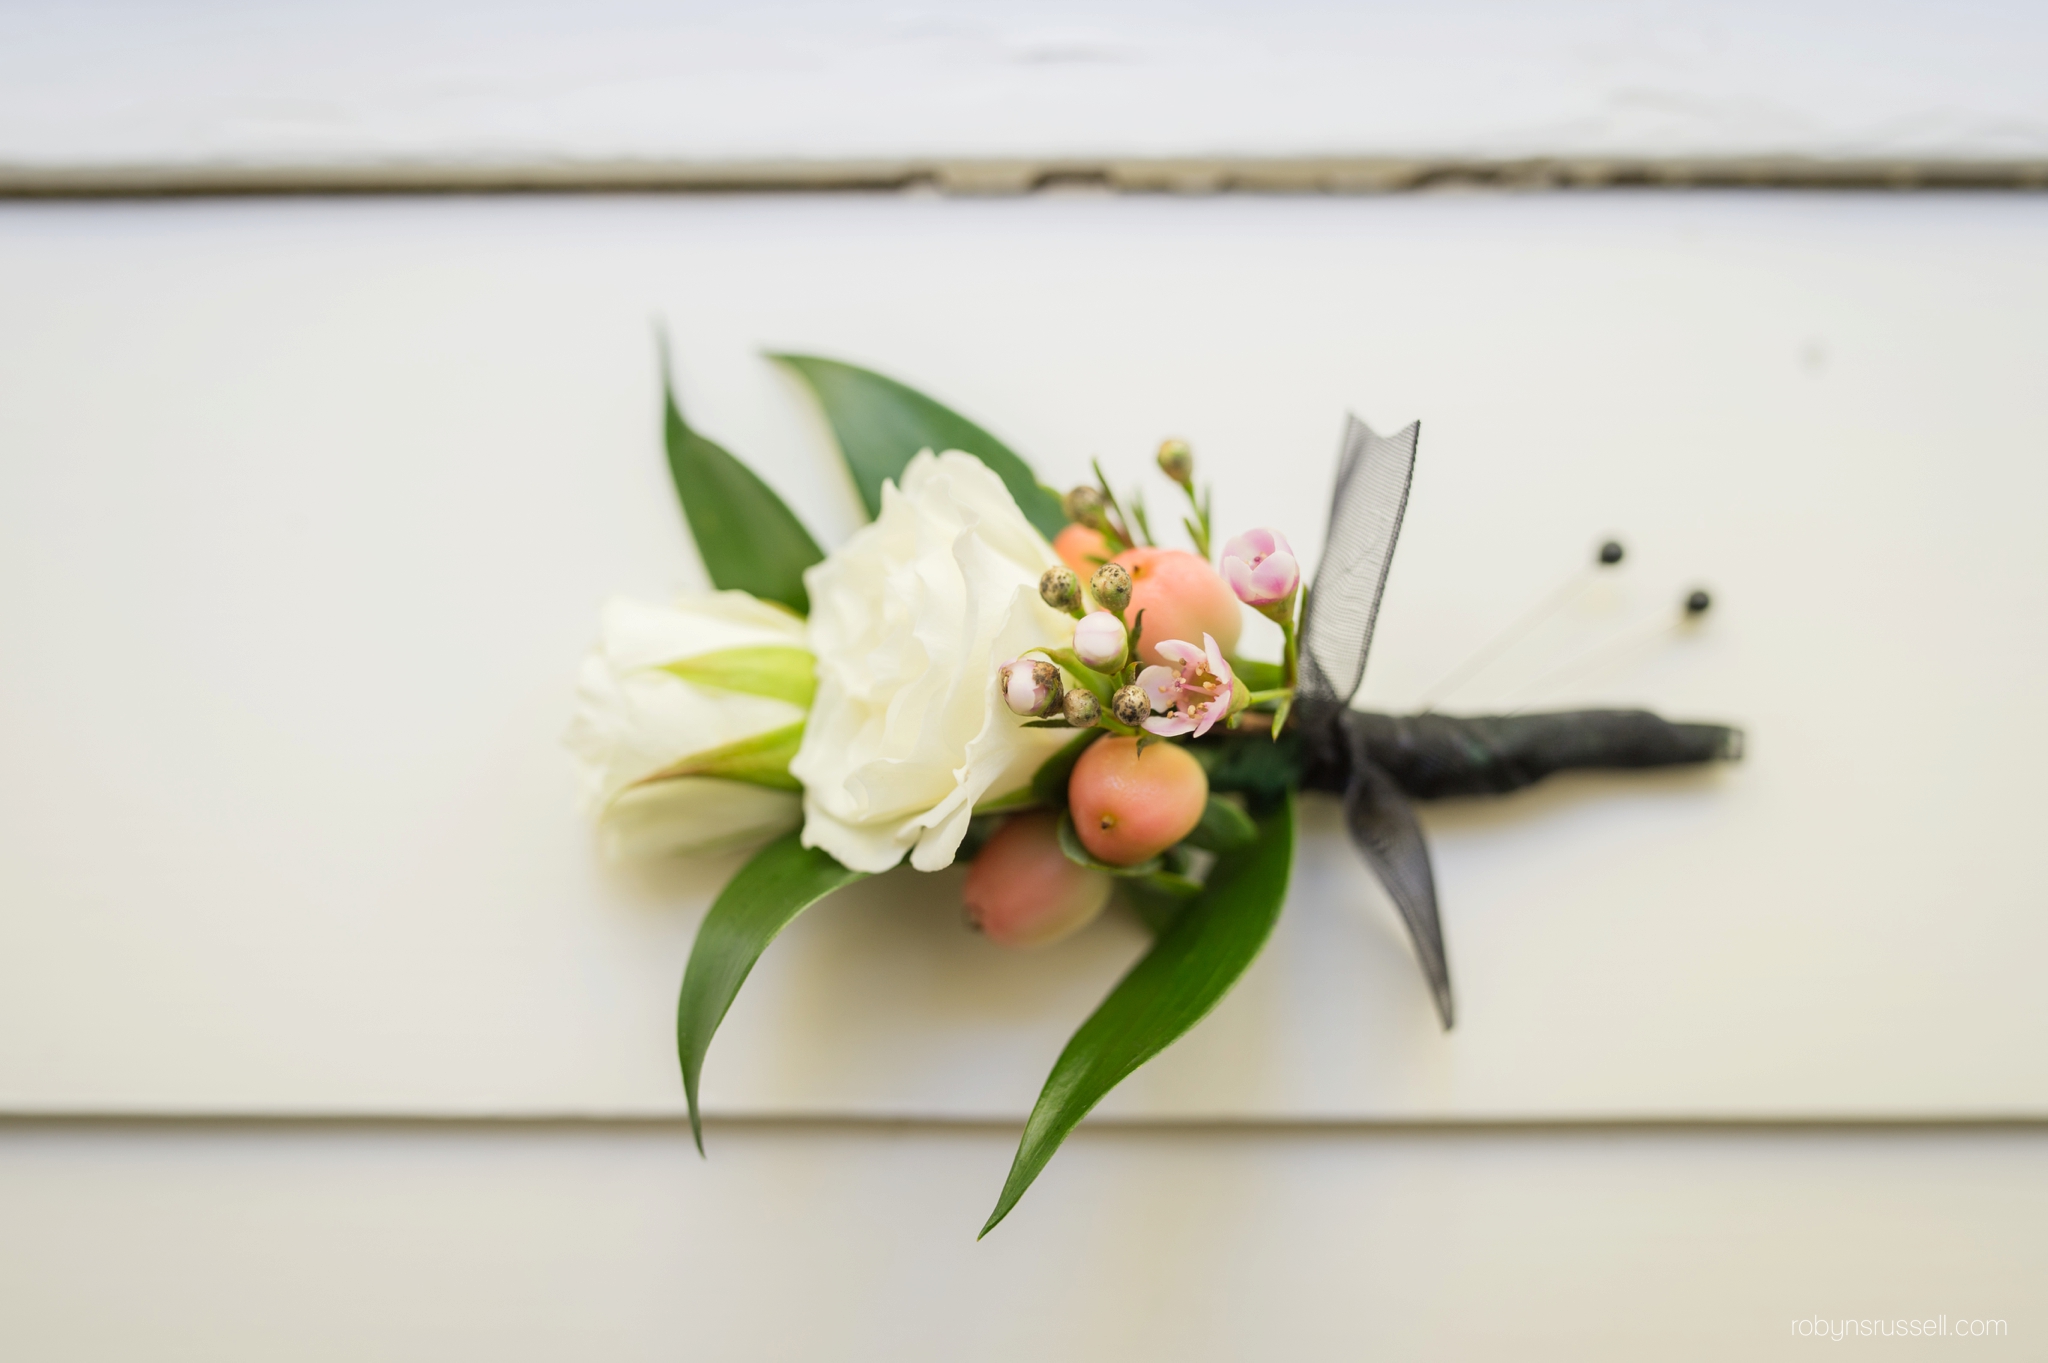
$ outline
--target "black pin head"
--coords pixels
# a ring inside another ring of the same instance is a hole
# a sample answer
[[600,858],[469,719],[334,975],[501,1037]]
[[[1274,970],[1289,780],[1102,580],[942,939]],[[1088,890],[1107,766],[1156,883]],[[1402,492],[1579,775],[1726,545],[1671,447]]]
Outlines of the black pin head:
[[1596,561],[1599,566],[1612,566],[1621,562],[1625,554],[1624,546],[1618,541],[1610,540],[1601,545],[1598,551]]
[[1687,618],[1696,618],[1706,613],[1711,607],[1712,599],[1709,593],[1703,589],[1695,589],[1683,601],[1683,611]]

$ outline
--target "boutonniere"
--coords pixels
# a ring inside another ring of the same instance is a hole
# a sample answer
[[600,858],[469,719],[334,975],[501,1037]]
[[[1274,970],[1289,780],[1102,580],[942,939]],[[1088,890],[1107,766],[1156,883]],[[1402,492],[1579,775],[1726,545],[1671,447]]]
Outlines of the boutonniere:
[[[759,846],[707,911],[684,972],[676,1026],[683,1085],[700,1152],[699,1080],[714,1033],[757,959],[787,924],[840,887],[905,863],[926,872],[966,859],[965,919],[999,946],[1036,948],[1081,930],[1117,901],[1142,918],[1155,942],[1073,1035],[1044,1085],[984,1234],[1007,1215],[1076,1124],[1119,1082],[1196,1024],[1234,984],[1264,944],[1285,902],[1302,794],[1341,798],[1350,838],[1401,912],[1446,1029],[1455,1015],[1433,878],[1412,800],[1513,791],[1558,770],[1698,764],[1740,756],[1740,731],[1625,710],[1486,716],[1380,715],[1353,709],[1414,474],[1418,424],[1384,437],[1353,417],[1343,433],[1321,561],[1308,576],[1283,530],[1246,526],[1216,543],[1214,508],[1185,442],[1166,440],[1155,459],[1180,505],[1160,524],[1185,535],[1185,547],[1161,542],[1142,496],[1120,495],[1106,475],[1059,495],[999,439],[929,397],[869,370],[813,356],[779,355],[819,400],[870,521],[829,553],[747,465],[687,423],[664,376],[665,450],[684,514],[715,591],[661,606],[617,601],[605,609],[600,646],[584,666],[570,744],[580,759],[585,800],[614,856]],[[1260,661],[1236,653],[1247,609],[1279,626],[1282,656]]]

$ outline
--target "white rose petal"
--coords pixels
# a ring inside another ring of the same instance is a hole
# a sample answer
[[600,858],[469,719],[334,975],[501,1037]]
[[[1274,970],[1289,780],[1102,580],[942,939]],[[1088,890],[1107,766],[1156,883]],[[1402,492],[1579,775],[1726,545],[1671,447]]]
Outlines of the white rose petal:
[[804,648],[803,620],[738,590],[687,596],[671,607],[616,599],[603,609],[600,645],[585,662],[579,677],[579,709],[565,740],[579,760],[581,796],[587,812],[605,821],[607,846],[617,855],[652,849],[693,850],[764,839],[798,825],[802,805],[796,793],[708,777],[665,782],[626,793],[635,782],[695,754],[802,721],[804,710],[785,701],[700,686],[655,669],[666,663],[726,649],[767,645]]
[[1018,788],[1072,735],[1056,729],[1029,729],[1002,702],[996,669],[1029,649],[1064,645],[1072,634],[1072,618],[1044,604],[1036,592],[1040,574],[1061,561],[1023,515],[999,477],[972,455],[923,451],[910,462],[899,486],[885,484],[880,515],[805,575],[812,605],[808,643],[818,658],[818,692],[792,772],[804,784],[804,845],[822,848],[852,870],[887,871],[909,853],[914,868],[934,871],[952,862],[975,804]]

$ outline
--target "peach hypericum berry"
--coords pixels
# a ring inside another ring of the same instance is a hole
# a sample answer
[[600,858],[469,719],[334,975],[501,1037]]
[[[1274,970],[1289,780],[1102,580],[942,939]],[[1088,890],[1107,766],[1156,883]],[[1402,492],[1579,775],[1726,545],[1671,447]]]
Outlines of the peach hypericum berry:
[[1102,562],[1110,557],[1108,542],[1100,530],[1078,523],[1070,523],[1059,531],[1052,542],[1053,548],[1065,565],[1083,580],[1089,577]]
[[985,845],[968,868],[963,895],[969,921],[993,941],[1007,948],[1045,945],[1075,932],[1098,916],[1110,898],[1113,882],[1109,874],[1073,863],[1058,846],[1057,815],[1043,812],[1013,816]]
[[1199,822],[1208,796],[1207,776],[1199,762],[1178,744],[1152,741],[1140,753],[1137,739],[1111,736],[1095,741],[1083,752],[1069,780],[1068,799],[1076,833],[1084,847],[1100,861],[1124,867],[1146,861],[1184,839]]
[[1139,654],[1145,662],[1157,664],[1165,661],[1155,647],[1168,639],[1198,640],[1211,635],[1225,654],[1234,650],[1242,629],[1242,609],[1231,589],[1205,559],[1186,551],[1143,546],[1120,553],[1112,562],[1124,566],[1132,581],[1131,595],[1123,616],[1135,625],[1140,610],[1144,612]]

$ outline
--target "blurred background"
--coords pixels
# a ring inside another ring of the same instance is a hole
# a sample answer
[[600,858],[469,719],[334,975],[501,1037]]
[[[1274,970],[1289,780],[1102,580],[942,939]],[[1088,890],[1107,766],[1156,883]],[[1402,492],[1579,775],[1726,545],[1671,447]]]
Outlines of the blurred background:
[[[1949,1326],[1888,1350],[1948,1351],[1969,1322],[1999,1322],[1978,1348],[2031,1357],[2048,1322],[2048,1002],[2037,986],[2048,926],[2033,845],[2044,808],[2048,450],[2048,10],[2014,3],[882,4],[0,4],[0,840],[0,1355],[25,1358],[1024,1358],[1774,1358],[1907,1319]],[[860,520],[817,411],[761,351],[802,348],[871,365],[950,401],[1067,484],[1095,457],[1133,481],[1162,435],[1188,436],[1230,523],[1280,525],[1313,557],[1343,413],[1425,436],[1363,702],[1405,710],[1618,534],[1628,563],[1458,694],[1451,709],[1620,703],[1743,725],[1751,754],[1727,772],[1561,779],[1513,799],[1429,808],[1460,1026],[1441,1034],[1396,916],[1318,806],[1274,943],[1215,1015],[1114,1095],[989,1241],[973,1241],[1052,1057],[1145,941],[1120,918],[1038,955],[1007,956],[958,928],[956,876],[881,878],[791,928],[731,1012],[706,1078],[708,1162],[690,1147],[672,1051],[674,992],[699,916],[736,861],[626,873],[599,865],[559,740],[602,601],[703,586],[659,453],[657,323],[691,419],[757,467],[829,546]],[[1663,629],[1695,585],[1717,601],[1702,629]]]

